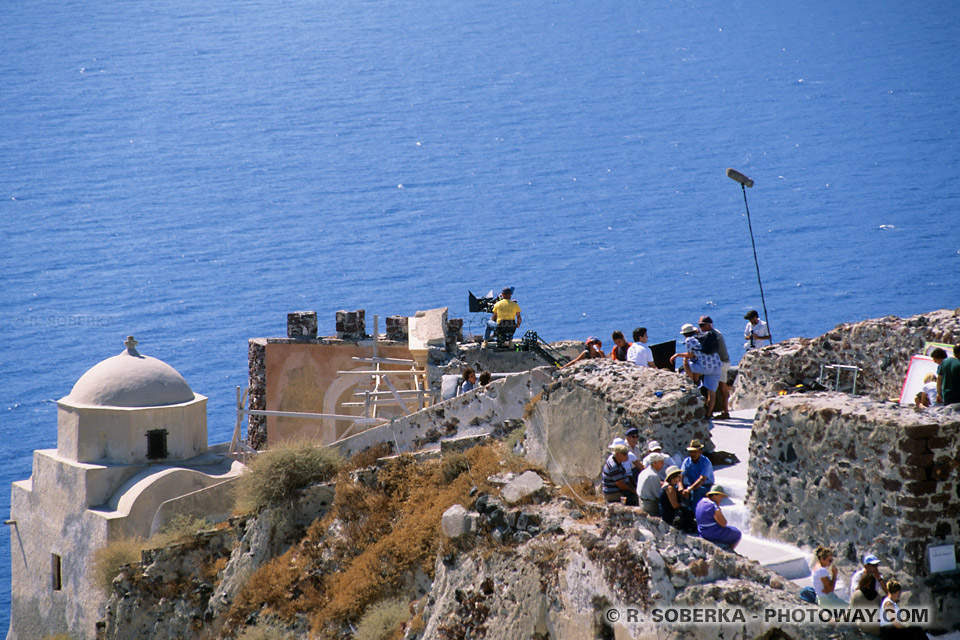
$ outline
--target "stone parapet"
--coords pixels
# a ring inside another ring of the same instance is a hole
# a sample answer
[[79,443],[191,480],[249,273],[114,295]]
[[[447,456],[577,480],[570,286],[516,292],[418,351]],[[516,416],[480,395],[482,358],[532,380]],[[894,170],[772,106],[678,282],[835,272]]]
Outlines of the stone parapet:
[[599,474],[609,445],[614,437],[622,437],[627,428],[635,427],[639,430],[641,445],[654,438],[671,455],[681,454],[692,439],[700,439],[708,452],[714,449],[702,399],[692,382],[675,373],[603,359],[585,360],[555,374],[555,381],[545,387],[541,397],[531,408],[527,420],[526,444],[529,457],[542,466],[558,481],[565,477],[571,482],[595,479]]
[[337,337],[344,340],[358,340],[366,337],[365,322],[365,310],[361,309],[356,311],[350,311],[338,310],[336,313],[336,329]]
[[290,338],[296,338],[315,339],[318,334],[318,326],[317,315],[315,311],[296,311],[287,314],[287,336]]
[[[842,364],[861,367],[857,385],[858,394],[877,399],[898,398],[911,357],[922,352],[925,342],[960,343],[960,310],[940,310],[907,318],[886,317],[839,325],[833,330],[817,338],[793,338],[771,346],[748,351],[740,362],[738,377],[731,399],[734,408],[754,408],[765,399],[800,384],[810,386],[818,379],[821,365]],[[844,377],[843,382],[848,383],[849,379]]]
[[831,392],[777,397],[762,404],[758,411],[751,436],[747,502],[753,514],[752,532],[800,545],[833,547],[840,561],[853,570],[864,553],[873,553],[916,591],[922,592],[929,576],[925,555],[928,546],[960,543],[960,492],[956,491],[960,461],[960,411],[951,408],[919,409]]

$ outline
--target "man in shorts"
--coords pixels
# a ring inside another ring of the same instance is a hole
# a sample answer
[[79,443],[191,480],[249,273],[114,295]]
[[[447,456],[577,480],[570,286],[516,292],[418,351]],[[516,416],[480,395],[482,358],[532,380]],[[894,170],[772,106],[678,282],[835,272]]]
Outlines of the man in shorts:
[[680,332],[685,338],[686,351],[674,354],[670,360],[672,365],[677,358],[684,358],[684,370],[688,377],[694,380],[694,374],[698,374],[702,378],[700,383],[708,392],[706,404],[706,419],[711,419],[713,408],[716,398],[716,392],[720,379],[722,364],[718,353],[705,354],[697,337],[697,329],[689,323],[683,325]]
[[725,420],[730,419],[728,407],[728,401],[730,389],[727,383],[728,373],[731,365],[729,355],[723,334],[718,330],[714,328],[711,316],[701,316],[698,324],[701,332],[706,332],[711,331],[717,336],[718,344],[718,353],[721,363],[721,372],[717,390],[717,399],[714,407],[714,411],[719,413],[718,418]]

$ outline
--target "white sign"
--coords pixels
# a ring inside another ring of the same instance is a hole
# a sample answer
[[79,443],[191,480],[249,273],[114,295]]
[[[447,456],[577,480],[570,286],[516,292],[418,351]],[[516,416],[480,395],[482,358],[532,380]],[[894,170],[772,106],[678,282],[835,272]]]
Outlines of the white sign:
[[950,544],[948,545],[932,546],[928,547],[928,555],[930,572],[935,573],[957,570],[957,563],[954,545]]

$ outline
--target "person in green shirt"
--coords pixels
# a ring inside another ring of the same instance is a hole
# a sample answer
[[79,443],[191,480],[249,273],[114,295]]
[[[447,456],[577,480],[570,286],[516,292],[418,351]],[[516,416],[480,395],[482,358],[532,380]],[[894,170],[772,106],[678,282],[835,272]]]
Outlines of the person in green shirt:
[[934,349],[930,356],[938,366],[937,375],[937,393],[936,400],[938,404],[946,405],[960,403],[960,345],[956,345],[953,350],[956,357],[948,357],[945,351],[941,348]]

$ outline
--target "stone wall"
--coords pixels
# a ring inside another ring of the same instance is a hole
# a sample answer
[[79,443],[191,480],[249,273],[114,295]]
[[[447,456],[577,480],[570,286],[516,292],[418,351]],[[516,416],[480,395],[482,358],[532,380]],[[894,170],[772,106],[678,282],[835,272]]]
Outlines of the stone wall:
[[[779,397],[763,403],[758,411],[751,436],[747,502],[753,514],[752,531],[798,545],[830,545],[852,571],[864,553],[873,553],[921,594],[931,583],[925,557],[927,546],[960,543],[960,489],[957,482],[960,465],[960,409],[938,408],[922,411],[892,403],[834,393],[814,393]],[[960,608],[960,594],[955,593],[954,612]]]
[[[740,362],[738,377],[731,399],[732,406],[739,409],[755,407],[766,398],[799,384],[811,385],[819,378],[820,366],[839,363],[861,367],[857,387],[858,393],[876,399],[899,398],[911,356],[922,353],[924,342],[960,343],[960,310],[939,310],[905,319],[892,316],[839,325],[833,330],[817,338],[793,338],[768,347],[748,351]],[[845,376],[842,383],[850,379]]]
[[397,418],[388,423],[343,439],[333,445],[345,458],[382,442],[390,443],[397,452],[405,453],[414,451],[445,438],[466,437],[505,429],[508,420],[521,420],[526,405],[534,395],[538,394],[544,384],[550,381],[550,372],[545,367],[509,376],[409,415]]
[[593,480],[599,475],[607,446],[630,427],[638,427],[642,445],[652,438],[658,440],[670,455],[684,451],[690,440],[697,438],[703,441],[708,452],[713,450],[704,404],[700,394],[690,381],[675,373],[607,360],[594,359],[582,361],[555,374],[556,379],[545,390],[528,417],[525,443],[528,458],[542,466],[558,481],[565,477],[569,482]]

